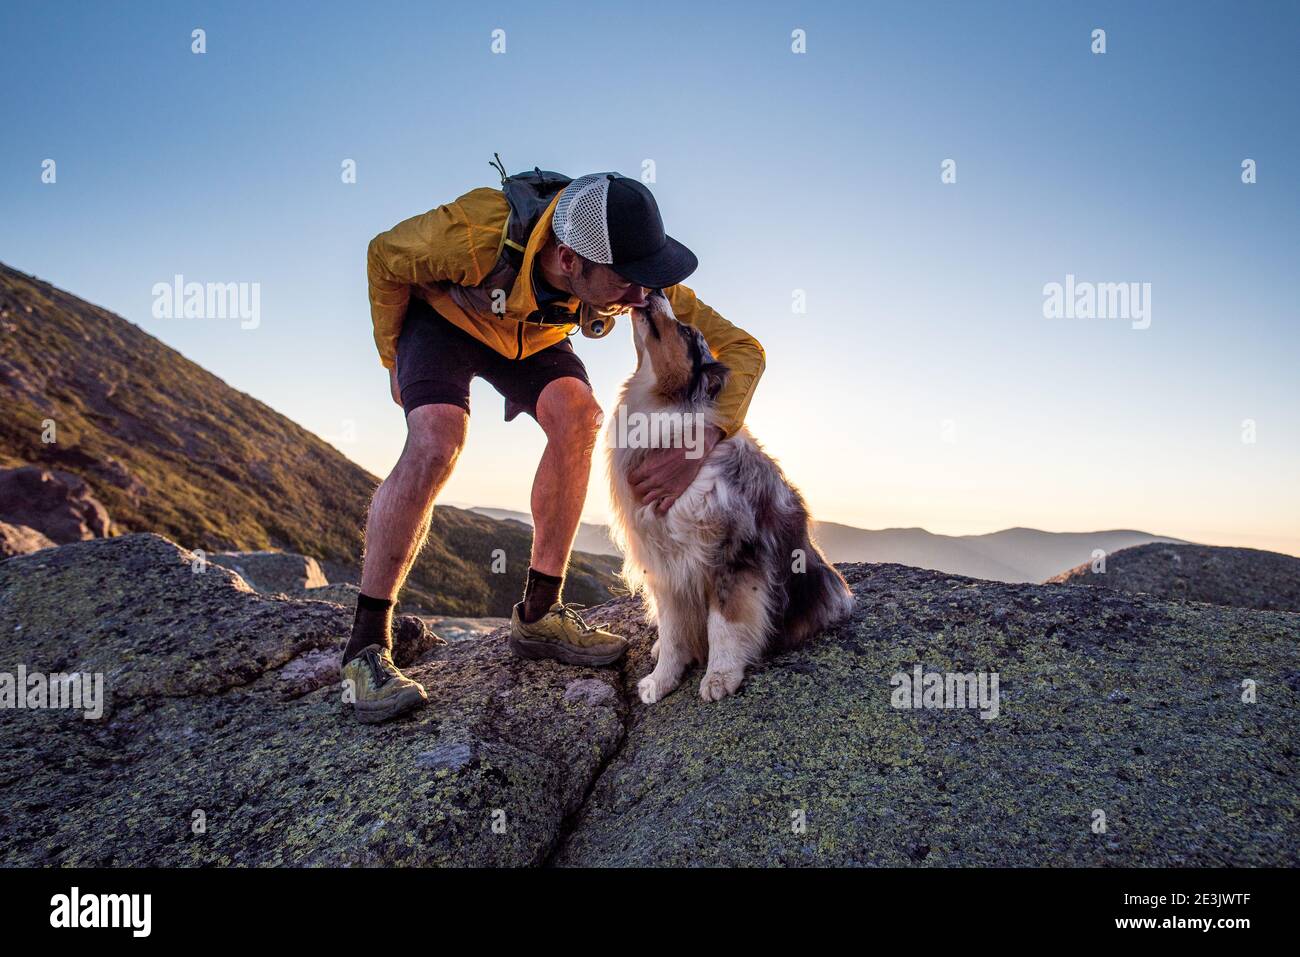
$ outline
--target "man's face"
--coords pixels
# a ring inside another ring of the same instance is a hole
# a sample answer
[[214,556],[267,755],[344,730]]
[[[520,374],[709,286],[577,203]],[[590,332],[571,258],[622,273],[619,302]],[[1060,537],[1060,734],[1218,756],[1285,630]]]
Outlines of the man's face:
[[645,307],[649,290],[645,287],[630,282],[617,274],[608,266],[584,260],[567,247],[560,246],[561,266],[569,279],[571,292],[589,306],[602,311],[620,311],[630,308]]

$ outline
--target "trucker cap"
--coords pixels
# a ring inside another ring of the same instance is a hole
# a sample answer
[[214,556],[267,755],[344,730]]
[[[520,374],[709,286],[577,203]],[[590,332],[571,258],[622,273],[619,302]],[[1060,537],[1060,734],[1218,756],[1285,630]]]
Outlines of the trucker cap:
[[608,266],[625,279],[645,287],[659,289],[680,283],[696,269],[699,260],[688,248],[666,234],[656,202],[647,187],[640,181],[611,172],[584,175],[574,180],[561,192],[552,219],[552,229],[557,240],[569,246],[585,259]]

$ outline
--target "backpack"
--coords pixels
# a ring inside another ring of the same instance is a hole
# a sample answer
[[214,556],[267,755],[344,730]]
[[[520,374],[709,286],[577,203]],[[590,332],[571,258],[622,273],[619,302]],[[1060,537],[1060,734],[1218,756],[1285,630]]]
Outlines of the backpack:
[[527,242],[532,230],[557,193],[571,182],[573,178],[551,171],[543,171],[536,167],[530,171],[507,176],[499,154],[494,153],[494,162],[489,162],[501,175],[501,188],[509,204],[509,213],[503,235],[502,256],[507,257],[516,269],[520,267]]

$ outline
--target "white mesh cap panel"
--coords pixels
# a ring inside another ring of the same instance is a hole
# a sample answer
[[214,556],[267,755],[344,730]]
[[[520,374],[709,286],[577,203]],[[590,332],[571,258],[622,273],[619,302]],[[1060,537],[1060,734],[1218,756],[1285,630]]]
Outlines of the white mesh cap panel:
[[596,173],[578,177],[561,192],[552,220],[552,229],[558,241],[567,245],[585,259],[605,265],[612,264],[612,252],[608,236],[607,215],[608,173]]

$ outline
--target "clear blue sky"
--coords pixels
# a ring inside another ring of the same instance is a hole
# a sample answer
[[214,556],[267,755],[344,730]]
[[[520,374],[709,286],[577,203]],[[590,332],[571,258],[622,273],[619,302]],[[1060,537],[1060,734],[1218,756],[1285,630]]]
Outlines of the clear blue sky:
[[[365,245],[379,230],[494,180],[486,160],[498,149],[510,167],[639,173],[650,158],[668,230],[696,250],[702,265],[689,282],[703,299],[764,342],[769,360],[748,424],[804,490],[818,517],[869,527],[917,525],[959,534],[1022,524],[1062,531],[1120,527],[1300,553],[1297,282],[1300,271],[1299,7],[1288,3],[701,4],[69,3],[4,4],[0,18],[0,259],[121,314],[218,375],[325,437],[374,473],[387,474],[405,435],[370,337],[365,278]],[[469,445],[446,499],[523,508],[543,438],[531,419],[504,425],[497,394],[477,383]],[[1127,321],[1044,319],[1042,286],[1070,274],[1090,282],[1151,282],[1151,328],[1135,331]],[[178,273],[197,281],[261,283],[261,324],[152,318],[152,287]],[[634,361],[625,326],[603,341],[575,340],[606,408]],[[597,474],[586,514],[603,519],[606,490]],[[207,30],[207,54],[191,54],[192,29]],[[1090,53],[1091,30],[1106,29],[1107,53]],[[1242,159],[1258,162],[1258,183],[1241,183]],[[793,29],[807,31],[807,54],[791,53]],[[940,183],[943,160],[957,161],[957,183]],[[341,183],[343,160],[356,160],[358,183]],[[57,161],[57,183],[40,182],[44,159]],[[806,290],[807,313],[791,312],[793,290]],[[489,49],[495,28],[506,30],[506,54]],[[1245,419],[1255,421],[1256,442],[1241,441]]]

